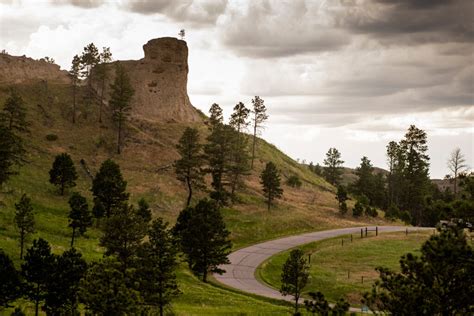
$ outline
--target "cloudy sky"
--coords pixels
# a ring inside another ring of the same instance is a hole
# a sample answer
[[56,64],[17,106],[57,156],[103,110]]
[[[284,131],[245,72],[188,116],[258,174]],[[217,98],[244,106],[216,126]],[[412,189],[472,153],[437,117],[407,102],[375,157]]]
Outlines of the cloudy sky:
[[262,136],[293,157],[321,163],[329,147],[338,147],[347,166],[356,167],[364,154],[377,166],[386,167],[385,146],[391,140],[400,140],[411,123],[428,132],[431,161],[431,176],[439,178],[447,174],[446,161],[454,147],[460,147],[470,166],[474,166],[474,1],[424,0],[331,0],[325,1],[271,0],[153,0],[132,1],[68,0],[44,0],[16,1],[0,0],[0,48],[14,55],[25,55],[35,58],[49,56],[67,70],[73,55],[81,52],[86,44],[93,42],[99,47],[110,46],[115,59],[139,59],[143,57],[142,45],[152,38],[176,35],[184,27],[190,52],[189,59],[190,69],[188,87],[191,102],[205,113],[213,102],[219,103],[228,115],[236,103],[241,101],[250,106],[252,97],[258,95],[264,99],[270,116]]

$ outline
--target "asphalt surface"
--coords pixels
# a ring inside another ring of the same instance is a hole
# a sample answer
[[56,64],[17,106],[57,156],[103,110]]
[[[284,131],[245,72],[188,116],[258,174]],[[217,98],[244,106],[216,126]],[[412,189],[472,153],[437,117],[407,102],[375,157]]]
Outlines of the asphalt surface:
[[[265,284],[259,282],[255,276],[256,270],[265,260],[278,253],[292,248],[312,242],[348,234],[353,234],[355,238],[360,237],[361,228],[363,228],[365,233],[365,226],[363,227],[357,227],[337,229],[308,233],[267,241],[237,250],[229,255],[230,264],[220,266],[227,272],[221,275],[214,274],[214,277],[221,283],[227,286],[246,292],[266,297],[289,301],[293,301],[293,296],[284,296],[279,292]],[[427,228],[400,226],[378,226],[378,232],[392,232],[409,230],[414,231],[424,229],[434,229],[432,228]],[[369,226],[368,229],[375,229],[375,226]],[[375,232],[368,233],[375,235]]]

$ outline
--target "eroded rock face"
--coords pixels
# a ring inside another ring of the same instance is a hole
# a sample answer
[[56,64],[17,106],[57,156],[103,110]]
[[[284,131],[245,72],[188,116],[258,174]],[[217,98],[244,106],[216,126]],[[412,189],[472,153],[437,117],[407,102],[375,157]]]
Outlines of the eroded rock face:
[[40,80],[57,83],[69,83],[70,80],[66,71],[60,69],[58,65],[49,63],[43,60],[36,60],[23,56],[13,56],[1,53],[0,56],[0,83],[16,84]]
[[196,110],[191,104],[187,93],[188,57],[188,49],[185,41],[166,37],[151,40],[143,46],[145,57],[137,61],[118,61],[110,64],[110,69],[111,76],[104,95],[108,96],[110,91],[108,88],[113,79],[114,68],[114,64],[118,62],[123,65],[129,76],[135,92],[132,102],[132,108],[131,112],[134,117],[147,120],[166,122],[196,122],[202,120]]

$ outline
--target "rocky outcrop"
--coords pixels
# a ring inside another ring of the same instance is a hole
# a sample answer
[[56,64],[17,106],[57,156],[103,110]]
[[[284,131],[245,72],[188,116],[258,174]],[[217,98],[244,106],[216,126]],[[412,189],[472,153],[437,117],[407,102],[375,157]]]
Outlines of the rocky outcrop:
[[110,64],[109,68],[112,75],[109,81],[106,85],[107,89],[104,94],[109,96],[108,88],[113,79],[114,67],[114,63],[119,63],[124,67],[128,74],[135,92],[132,102],[132,108],[131,112],[134,117],[147,120],[165,122],[196,122],[201,120],[200,116],[190,102],[187,92],[188,58],[188,50],[186,42],[175,38],[166,37],[151,40],[143,46],[145,57],[137,61],[118,61]]
[[47,62],[43,60],[36,60],[23,56],[13,56],[2,53],[0,56],[0,83],[16,84],[40,80],[57,83],[69,83],[70,80],[66,71],[62,71],[58,65]]

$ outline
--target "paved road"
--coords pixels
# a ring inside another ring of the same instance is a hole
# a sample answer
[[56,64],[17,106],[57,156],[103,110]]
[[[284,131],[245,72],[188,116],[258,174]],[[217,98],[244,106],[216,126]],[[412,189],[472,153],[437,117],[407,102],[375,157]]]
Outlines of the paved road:
[[[229,255],[230,264],[221,266],[226,272],[222,275],[213,275],[218,281],[228,286],[247,292],[271,298],[280,299],[289,301],[293,300],[291,296],[283,296],[276,290],[258,281],[255,277],[255,273],[258,266],[268,258],[278,253],[292,248],[298,246],[312,242],[347,234],[351,234],[360,235],[360,231],[362,227],[355,227],[351,228],[346,228],[315,232],[272,240],[244,248],[237,250]],[[408,227],[408,231],[424,229],[426,228],[399,226],[378,226],[379,232],[386,232],[405,231]],[[375,227],[367,227],[370,229],[375,229]]]

